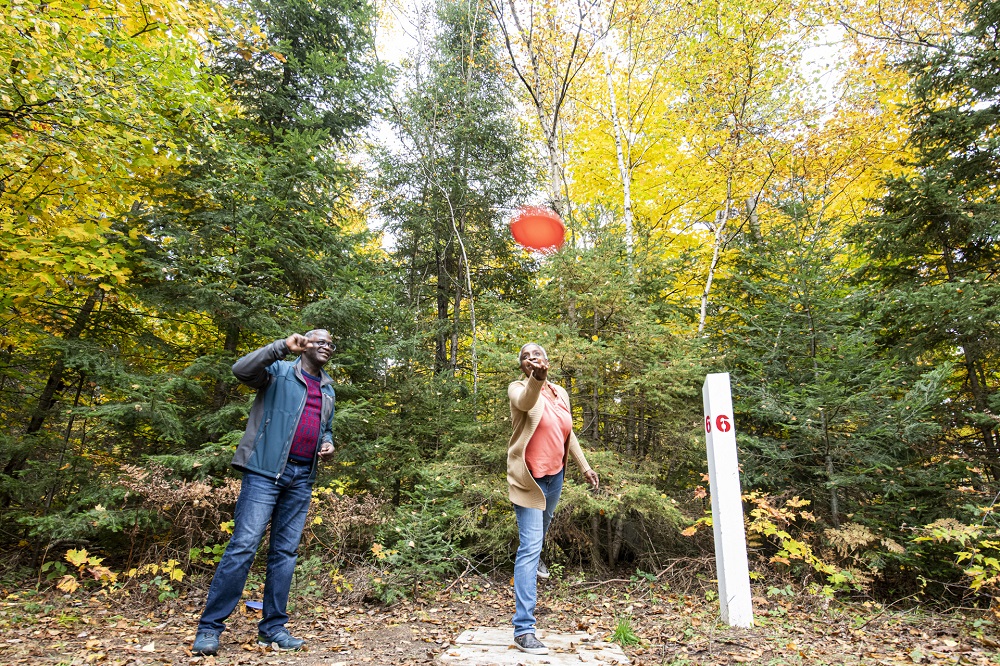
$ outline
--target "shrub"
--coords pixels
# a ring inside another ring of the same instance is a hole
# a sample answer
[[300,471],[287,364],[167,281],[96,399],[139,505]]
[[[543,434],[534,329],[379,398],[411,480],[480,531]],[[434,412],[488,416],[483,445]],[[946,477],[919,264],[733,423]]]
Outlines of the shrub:
[[457,483],[436,476],[432,481],[418,484],[408,496],[409,502],[399,507],[391,518],[383,525],[377,542],[371,546],[370,551],[375,570],[372,579],[377,597],[385,603],[392,603],[399,599],[417,595],[422,585],[446,580],[460,572],[468,560],[467,554],[461,547],[453,528],[454,524],[463,511],[462,503],[456,495]]
[[301,546],[302,550],[318,553],[325,561],[339,567],[364,554],[374,539],[377,526],[386,521],[384,500],[368,493],[354,495],[346,494],[344,483],[334,480],[325,485],[315,487]]

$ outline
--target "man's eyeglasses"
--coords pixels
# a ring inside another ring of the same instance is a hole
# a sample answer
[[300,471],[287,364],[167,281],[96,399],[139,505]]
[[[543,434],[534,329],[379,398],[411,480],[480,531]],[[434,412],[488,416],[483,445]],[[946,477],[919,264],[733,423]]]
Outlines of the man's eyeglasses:
[[317,348],[327,348],[332,351],[336,351],[336,346],[332,341],[320,340],[311,340],[310,343]]

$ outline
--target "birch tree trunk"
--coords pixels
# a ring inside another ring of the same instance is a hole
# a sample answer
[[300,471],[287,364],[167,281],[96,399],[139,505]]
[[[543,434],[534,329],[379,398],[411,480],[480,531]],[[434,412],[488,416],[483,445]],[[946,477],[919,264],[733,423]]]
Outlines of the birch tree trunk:
[[725,231],[731,212],[732,177],[728,176],[726,187],[726,197],[722,208],[717,215],[713,243],[713,252],[707,275],[706,282],[701,299],[701,305],[698,331],[699,335],[704,331],[707,315],[707,306],[715,273],[717,269],[722,249],[725,243]]
[[616,96],[613,83],[610,60],[605,54],[605,73],[609,97],[610,108],[619,174],[621,179],[623,196],[623,214],[625,229],[625,241],[629,257],[631,258],[634,243],[633,230],[633,217],[631,193],[631,164],[626,161],[625,151],[623,147],[623,133],[617,107]]
[[561,14],[558,5],[541,7],[517,0],[489,0],[490,10],[497,22],[515,74],[530,97],[545,141],[549,171],[548,192],[551,206],[561,215],[569,215],[570,209],[564,164],[559,144],[561,114],[567,100],[570,86],[589,58],[596,44],[606,33],[606,27],[594,34],[589,24],[602,25],[607,22],[594,20],[593,13],[602,9],[601,0],[578,0],[570,16]]

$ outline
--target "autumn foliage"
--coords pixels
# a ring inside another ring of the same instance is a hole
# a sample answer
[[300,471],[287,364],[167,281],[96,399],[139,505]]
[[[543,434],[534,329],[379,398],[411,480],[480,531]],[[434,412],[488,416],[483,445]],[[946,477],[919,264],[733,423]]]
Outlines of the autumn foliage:
[[[172,598],[203,587],[226,543],[238,478],[228,467],[252,398],[228,370],[238,356],[291,332],[326,327],[338,345],[328,369],[337,384],[336,461],[321,471],[300,562],[315,588],[390,602],[444,588],[463,575],[507,576],[517,535],[503,477],[510,416],[505,386],[517,377],[516,350],[529,340],[547,347],[554,377],[572,396],[575,428],[603,482],[595,494],[570,477],[546,549],[549,565],[592,572],[665,571],[679,561],[709,566],[711,552],[700,390],[705,372],[730,371],[755,586],[782,590],[794,582],[822,604],[837,595],[934,600],[996,608],[1000,571],[995,500],[1000,491],[998,225],[1000,171],[999,3],[853,2],[543,2],[531,13],[517,2],[449,0],[428,3],[409,54],[386,63],[378,30],[395,30],[371,3],[350,0],[210,2],[103,2],[2,0],[0,19],[0,432],[0,535],[12,577],[62,591]],[[544,257],[516,246],[507,223],[523,204],[555,210],[567,226],[565,247]]]

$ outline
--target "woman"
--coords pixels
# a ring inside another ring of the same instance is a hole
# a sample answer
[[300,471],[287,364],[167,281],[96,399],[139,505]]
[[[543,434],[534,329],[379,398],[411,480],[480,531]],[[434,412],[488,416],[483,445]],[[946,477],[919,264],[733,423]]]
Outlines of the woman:
[[535,636],[536,579],[543,542],[561,492],[567,458],[571,454],[588,482],[596,489],[599,483],[597,474],[589,465],[572,430],[572,418],[568,394],[563,388],[547,381],[549,365],[545,349],[534,343],[527,343],[519,351],[519,365],[526,378],[511,383],[508,388],[513,432],[508,449],[507,475],[509,486],[509,496],[514,505],[518,526],[520,542],[514,567],[515,613],[513,619],[515,643],[520,650],[532,654],[548,654],[548,649]]

